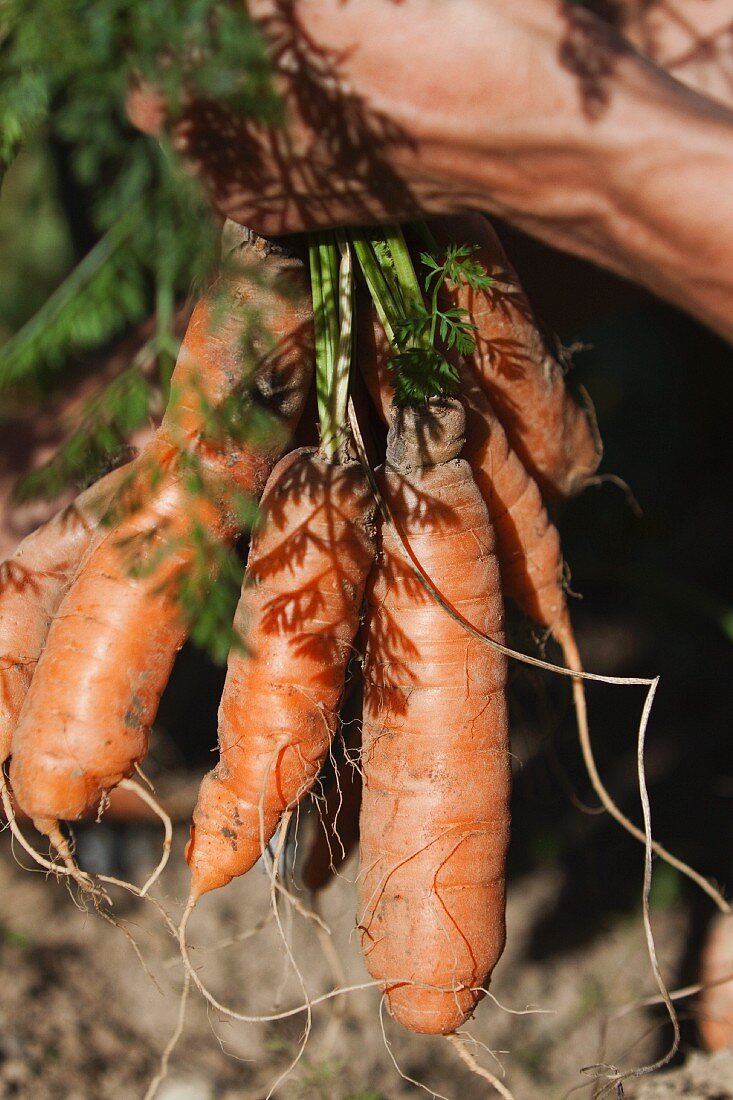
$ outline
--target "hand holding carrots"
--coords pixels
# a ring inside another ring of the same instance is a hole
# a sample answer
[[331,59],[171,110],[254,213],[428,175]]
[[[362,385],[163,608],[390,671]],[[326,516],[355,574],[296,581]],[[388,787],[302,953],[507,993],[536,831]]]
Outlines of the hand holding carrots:
[[[648,52],[661,37],[679,46],[679,26],[703,24],[711,53],[716,29],[723,37],[721,57],[708,64],[706,77],[694,65],[675,66],[675,48],[657,58],[704,94],[696,94],[675,81],[584,4],[546,0],[451,0],[449,7],[426,0],[294,0],[259,0],[249,5],[270,45],[277,80],[285,99],[288,129],[258,127],[205,103],[190,102],[170,125],[172,140],[202,174],[215,205],[229,217],[269,234],[473,210],[488,210],[558,248],[593,260],[671,301],[731,339],[733,248],[716,228],[733,220],[729,182],[733,168],[733,113],[727,76],[726,0],[686,1],[682,19],[648,4],[603,4],[600,10],[641,15],[620,27]],[[159,133],[166,121],[167,106],[156,92],[138,87],[130,96],[129,115],[144,130]]]

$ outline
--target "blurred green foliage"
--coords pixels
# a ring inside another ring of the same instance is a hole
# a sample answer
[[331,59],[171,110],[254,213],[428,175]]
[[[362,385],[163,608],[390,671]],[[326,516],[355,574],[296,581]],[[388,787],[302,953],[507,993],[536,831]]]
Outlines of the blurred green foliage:
[[[283,118],[262,36],[243,4],[225,5],[215,0],[85,0],[3,0],[0,13],[0,419],[41,405],[78,366],[88,370],[91,353],[105,354],[115,340],[152,315],[152,333],[134,360],[86,402],[55,455],[19,485],[19,497],[56,496],[66,487],[84,485],[115,464],[129,435],[146,421],[160,393],[166,394],[177,347],[173,329],[175,305],[210,279],[219,266],[219,223],[199,184],[179,160],[165,134],[157,139],[136,130],[128,121],[125,102],[134,86],[149,85],[162,95],[168,123],[174,123],[188,99],[209,100],[258,122],[277,126]],[[230,624],[242,574],[238,556],[195,530],[196,562],[179,595],[194,638],[221,663],[235,638]],[[204,410],[213,430],[257,444],[267,428],[247,405],[249,378],[243,378],[235,399],[223,410]],[[242,347],[251,349],[253,327],[261,328],[261,319],[242,316]],[[253,515],[251,500],[237,504],[247,527]],[[200,469],[190,470],[206,492]]]
[[0,343],[4,341],[36,312],[72,266],[73,250],[65,215],[58,198],[54,169],[46,146],[36,142],[17,157],[4,182],[0,207]]
[[159,347],[170,356],[172,303],[176,294],[184,293],[209,273],[217,258],[218,226],[197,183],[183,168],[164,139],[158,142],[130,127],[124,109],[130,89],[140,80],[156,85],[164,95],[169,119],[174,120],[187,97],[216,98],[222,105],[274,125],[280,118],[280,101],[271,84],[269,65],[261,35],[242,5],[222,5],[214,0],[155,0],[142,6],[131,0],[38,0],[31,6],[21,0],[5,0],[0,21],[0,162],[9,164],[21,146],[39,138],[65,145],[75,181],[89,206],[86,215],[100,235],[98,243],[54,295],[0,351],[0,387],[25,380],[50,367],[58,369],[77,353],[100,347],[146,313],[152,300],[157,306]]

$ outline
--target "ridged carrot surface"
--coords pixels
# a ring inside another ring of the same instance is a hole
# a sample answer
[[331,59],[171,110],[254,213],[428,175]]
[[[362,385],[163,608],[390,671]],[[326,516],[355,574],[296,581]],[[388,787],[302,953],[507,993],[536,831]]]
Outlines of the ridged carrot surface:
[[[509,835],[510,768],[505,690],[506,658],[469,636],[424,589],[407,566],[392,529],[382,525],[381,554],[368,589],[367,644],[364,666],[363,791],[360,827],[359,929],[367,968],[385,986],[390,1011],[406,1028],[425,1033],[451,1033],[472,1013],[505,942],[505,861]],[[443,597],[479,631],[503,640],[503,607],[499,569],[490,519],[468,463],[458,457],[461,439],[448,460],[422,467],[390,446],[380,484],[410,551]]]
[[495,282],[488,290],[476,291],[467,286],[445,290],[451,304],[467,310],[470,319],[476,326],[476,349],[469,362],[486,391],[513,448],[548,500],[573,495],[584,487],[599,465],[602,449],[592,408],[587,397],[585,407],[577,403],[565,385],[563,368],[549,350],[532,313],[532,309],[494,231],[487,219],[479,213],[431,221],[431,230],[442,247],[451,243],[479,245],[475,256]]
[[262,501],[263,521],[253,539],[243,590],[235,621],[246,638],[250,654],[231,651],[219,715],[220,762],[203,780],[194,814],[187,857],[192,872],[191,901],[247,871],[258,860],[285,810],[294,807],[312,786],[325,759],[335,728],[345,675],[358,626],[365,581],[374,554],[370,527],[375,505],[359,464],[335,465],[302,450],[285,457],[272,474]]
[[563,580],[563,559],[559,531],[549,517],[538,485],[511,446],[504,430],[489,401],[468,370],[463,369],[461,395],[466,409],[467,423],[465,457],[471,466],[478,486],[487,505],[495,531],[504,593],[532,620],[556,633],[565,621],[567,611]]
[[[272,333],[272,341],[247,355],[239,326],[223,327],[207,301],[195,310],[171,384],[172,403],[157,436],[133,464],[137,471],[151,471],[149,493],[137,511],[125,514],[86,558],[51,627],[12,741],[11,783],[21,808],[39,823],[79,816],[125,775],[129,775],[146,753],[148,734],[176,654],[185,640],[186,628],[176,596],[181,577],[194,567],[196,526],[221,542],[234,538],[239,523],[230,506],[233,489],[258,495],[302,409],[312,368],[312,311],[302,263],[279,253],[270,254],[250,243],[242,251],[248,265],[235,292],[260,310]],[[199,437],[206,426],[200,395],[215,406],[245,379],[249,371],[255,400],[265,407],[280,430],[270,443]],[[180,450],[197,448],[207,492],[191,487]],[[131,575],[131,564],[146,566],[139,575]],[[280,279],[288,282],[287,294],[279,290]]]
[[12,556],[0,566],[0,764],[9,757],[12,736],[52,620],[89,547],[103,536],[105,530],[98,527],[99,521],[126,475],[125,468],[112,472],[80,494],[74,502],[22,541]]
[[[37,822],[78,818],[146,756],[149,731],[175,656],[186,637],[186,627],[177,601],[177,584],[183,571],[191,567],[192,550],[183,542],[175,551],[166,545],[168,539],[185,539],[193,508],[200,508],[199,520],[212,529],[220,521],[213,506],[189,495],[182,472],[170,468],[143,509],[116,526],[88,556],[52,624],[13,737],[10,781],[21,808]],[[130,570],[143,565],[143,574],[130,577]],[[129,540],[127,555],[122,546]]]

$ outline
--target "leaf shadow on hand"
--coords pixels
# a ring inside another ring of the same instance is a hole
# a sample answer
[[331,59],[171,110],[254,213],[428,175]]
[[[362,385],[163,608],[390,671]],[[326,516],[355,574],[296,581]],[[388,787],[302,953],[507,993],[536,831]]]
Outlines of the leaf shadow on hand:
[[339,220],[339,212],[348,209],[350,221],[365,223],[413,215],[420,207],[410,188],[389,163],[389,148],[410,146],[408,135],[385,116],[369,108],[362,97],[347,89],[342,73],[344,57],[325,49],[314,41],[300,21],[293,0],[275,0],[270,13],[258,21],[268,45],[275,78],[284,93],[288,115],[285,125],[267,125],[236,115],[212,102],[193,101],[173,129],[173,141],[204,177],[216,206],[243,224],[266,225],[268,234],[284,233],[296,226],[327,225]]
[[613,81],[620,58],[634,51],[616,32],[614,28],[620,25],[623,5],[620,0],[596,0],[593,11],[575,2],[561,0],[560,10],[566,25],[565,33],[558,50],[561,66],[576,76],[584,115],[591,121],[598,120],[610,105]]
[[[622,36],[629,35],[647,57],[676,77],[706,95],[728,101],[733,94],[733,18],[709,31],[702,31],[685,11],[666,0],[584,0],[583,4],[562,0],[560,8],[566,24],[566,31],[559,48],[560,63],[577,77],[584,112],[591,121],[599,118],[609,106],[617,64],[624,55],[633,51],[632,44]],[[670,30],[674,39],[683,39],[685,44],[672,53],[665,46],[665,38]]]

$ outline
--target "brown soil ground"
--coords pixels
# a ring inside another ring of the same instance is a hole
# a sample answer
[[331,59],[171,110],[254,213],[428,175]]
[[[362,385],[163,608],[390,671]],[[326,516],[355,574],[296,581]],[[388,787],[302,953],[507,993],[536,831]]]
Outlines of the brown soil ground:
[[[175,1024],[182,979],[175,946],[151,906],[118,892],[113,908],[139,946],[158,986],[144,973],[126,937],[93,914],[80,911],[65,887],[15,865],[5,842],[0,863],[0,960],[5,978],[0,990],[0,1096],[49,1100],[101,1100],[142,1097]],[[496,1072],[501,1064],[516,1098],[559,1097],[585,1080],[580,1068],[600,1062],[632,1067],[655,1057],[667,1035],[659,1014],[647,1010],[618,1015],[618,1009],[654,991],[638,915],[610,918],[595,939],[550,960],[532,960],[531,940],[540,918],[555,907],[563,887],[562,876],[549,864],[516,878],[509,897],[509,943],[491,986],[498,1000],[509,1009],[539,1008],[542,1014],[513,1015],[487,999],[466,1031],[489,1050],[475,1049],[481,1061]],[[248,938],[193,955],[196,970],[221,1000],[251,1014],[267,1013],[299,1003],[302,995],[273,920],[256,930],[271,912],[268,876],[259,869],[202,902],[190,925],[190,942],[210,947],[238,936]],[[261,1100],[297,1054],[305,1020],[302,1015],[273,1025],[230,1022],[195,995],[188,1008],[184,1035],[172,1058],[170,1076],[158,1094],[164,1100]],[[384,1100],[420,1094],[395,1069],[380,1028],[379,994],[369,989],[315,1008],[312,1031],[302,1058],[277,1093],[283,1097],[322,1100]],[[492,1091],[464,1068],[446,1042],[406,1034],[385,1017],[385,1037],[402,1072],[452,1100],[484,1097]],[[354,860],[322,896],[322,911],[348,984],[367,980],[354,934]],[[310,923],[281,905],[284,932],[312,996],[330,989],[336,979]],[[115,830],[82,833],[81,853],[92,853],[90,837],[107,852],[124,842],[126,862],[139,882],[155,857],[156,829],[136,826]],[[687,917],[673,904],[655,911],[654,922],[665,972],[675,974],[685,948]],[[170,867],[157,894],[174,917],[180,913],[188,882],[182,858],[184,830],[178,829]],[[654,1098],[679,1093],[651,1092],[630,1083],[625,1095]],[[589,1085],[576,1096],[591,1096]]]

